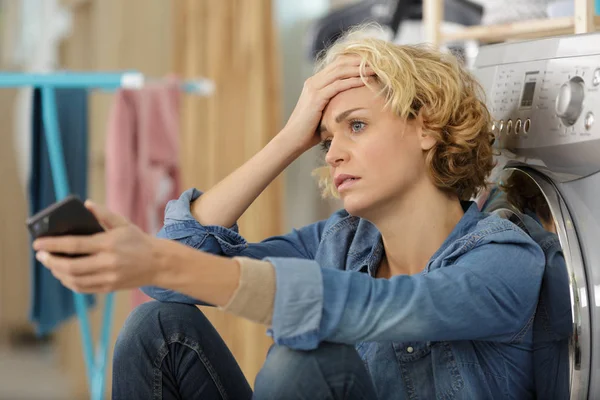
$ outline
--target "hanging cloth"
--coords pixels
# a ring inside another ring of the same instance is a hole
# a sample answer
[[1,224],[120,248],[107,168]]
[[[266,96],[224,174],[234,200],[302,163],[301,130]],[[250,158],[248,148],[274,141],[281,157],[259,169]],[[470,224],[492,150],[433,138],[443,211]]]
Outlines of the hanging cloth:
[[[121,89],[117,93],[110,113],[106,143],[106,182],[107,206],[112,210],[126,217],[143,230],[152,235],[156,234],[162,225],[165,207],[168,201],[178,197],[181,191],[179,153],[179,126],[181,95],[181,81],[172,77],[159,83],[149,84],[138,90]],[[138,290],[133,293],[133,306],[145,302],[149,298]]]
[[[55,89],[57,116],[67,172],[67,177],[71,192],[83,199],[87,198],[88,144],[87,134],[88,128],[88,94],[86,89]],[[32,249],[31,254],[32,280],[32,293],[30,318],[36,325],[38,335],[44,335],[50,333],[61,323],[73,316],[76,312],[72,291],[64,286],[53,276],[51,272],[35,259],[35,254]],[[41,92],[38,88],[33,91],[31,146],[31,171],[29,187],[31,216],[57,201],[53,181],[44,126],[43,127]],[[85,296],[88,305],[92,306],[95,302],[94,296]]]

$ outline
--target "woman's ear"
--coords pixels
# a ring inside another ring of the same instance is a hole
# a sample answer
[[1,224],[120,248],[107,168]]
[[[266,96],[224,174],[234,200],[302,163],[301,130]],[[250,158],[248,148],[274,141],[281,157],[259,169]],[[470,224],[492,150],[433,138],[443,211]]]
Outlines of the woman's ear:
[[416,119],[416,125],[417,133],[420,144],[423,151],[427,151],[434,147],[436,143],[436,139],[431,135],[427,133],[424,127],[423,117],[422,112],[422,108]]
[[424,132],[424,131],[421,127],[419,134],[419,138],[421,147],[423,151],[427,151],[434,147],[436,143],[436,139],[432,136]]

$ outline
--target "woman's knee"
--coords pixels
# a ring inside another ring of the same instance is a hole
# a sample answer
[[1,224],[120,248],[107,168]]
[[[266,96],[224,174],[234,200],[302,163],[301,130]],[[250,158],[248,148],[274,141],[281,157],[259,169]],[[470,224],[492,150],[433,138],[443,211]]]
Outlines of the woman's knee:
[[362,361],[353,346],[333,343],[322,343],[317,349],[308,351],[293,350],[283,346],[274,345],[269,351],[266,361],[256,379],[255,386],[256,398],[261,399],[290,398],[288,399],[299,398],[303,395],[310,395],[316,398],[323,393],[343,393],[351,388],[359,380],[370,379]]
[[128,353],[141,351],[145,347],[159,341],[164,341],[168,336],[174,332],[180,332],[191,327],[186,323],[192,320],[197,324],[206,318],[196,306],[177,303],[164,303],[156,301],[151,301],[142,304],[135,308],[129,315],[119,333],[115,347],[115,357]]

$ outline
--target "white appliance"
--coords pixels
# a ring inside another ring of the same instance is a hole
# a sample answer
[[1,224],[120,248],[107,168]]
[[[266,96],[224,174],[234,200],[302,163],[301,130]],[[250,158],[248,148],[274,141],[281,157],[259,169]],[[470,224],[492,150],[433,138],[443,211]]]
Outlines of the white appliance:
[[484,87],[487,104],[494,120],[491,128],[496,137],[498,167],[493,174],[491,195],[485,201],[484,209],[507,217],[527,229],[527,222],[536,221],[545,231],[556,235],[562,250],[547,268],[543,284],[548,308],[536,314],[540,355],[534,364],[539,398],[595,399],[600,397],[600,119],[600,33],[594,33],[485,46],[480,49],[472,70]]

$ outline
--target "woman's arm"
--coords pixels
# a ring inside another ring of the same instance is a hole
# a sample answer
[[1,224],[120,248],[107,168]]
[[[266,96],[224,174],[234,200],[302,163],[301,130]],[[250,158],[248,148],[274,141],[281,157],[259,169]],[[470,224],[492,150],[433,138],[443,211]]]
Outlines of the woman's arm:
[[[198,253],[224,256],[229,258],[236,257],[259,260],[269,257],[280,257],[304,259],[314,259],[315,255],[323,234],[326,230],[347,218],[348,214],[342,210],[334,214],[327,220],[317,222],[292,231],[286,234],[270,237],[260,242],[250,243],[240,236],[235,229],[228,229],[218,226],[201,226],[191,214],[188,206],[189,202],[185,197],[191,193],[187,192],[180,199],[170,205],[167,214],[171,219],[159,233],[157,237],[182,244]],[[166,287],[149,285],[140,287],[143,292],[152,298],[164,302],[171,302],[202,305],[213,305]],[[197,268],[201,263],[185,264]]]
[[190,209],[193,216],[199,223],[205,226],[211,225],[229,227],[233,226],[239,218],[272,181],[292,162],[304,152],[287,132],[283,131],[274,138],[259,152],[244,164],[197,199],[191,203]]
[[[538,245],[525,234],[512,229],[479,236],[476,244],[451,265],[414,276],[396,276],[389,279],[375,279],[365,274],[324,268],[312,260],[288,258],[268,258],[267,268],[272,268],[274,278],[252,284],[254,291],[273,291],[271,327],[275,341],[279,344],[298,349],[313,349],[324,341],[347,343],[388,340],[407,341],[479,340],[514,341],[527,329],[535,309],[545,262],[544,254]],[[150,237],[117,215],[96,210],[108,231],[97,235],[48,238],[37,239],[33,244],[39,258],[65,286],[79,292],[94,293],[134,288],[150,284],[168,288],[194,298],[223,307],[231,301],[243,277],[236,260],[199,252],[175,242]],[[77,258],[55,256],[48,253],[88,254]]]
[[[286,235],[274,237],[257,244],[248,242],[238,234],[236,221],[275,177],[300,154],[320,141],[317,129],[324,108],[332,97],[345,90],[365,85],[359,74],[360,58],[344,56],[307,80],[297,104],[284,129],[259,152],[247,162],[206,193],[191,189],[184,192],[179,199],[170,201],[166,207],[164,225],[157,236],[166,239],[170,239],[208,253],[230,257],[241,256],[259,259],[269,256],[311,258],[319,242],[320,233],[325,225],[324,221]],[[156,297],[164,301],[191,301],[168,290],[148,288]],[[373,71],[366,67],[364,76],[372,75]]]
[[[224,307],[237,297],[246,299],[247,306],[237,301],[235,314],[271,325],[276,342],[293,348],[310,349],[325,341],[348,343],[389,340],[410,341],[481,340],[513,341],[526,331],[536,306],[545,260],[542,251],[534,242],[517,232],[503,232],[484,238],[484,242],[463,255],[452,265],[414,276],[403,275],[385,279],[375,279],[363,273],[322,268],[315,261],[294,259],[271,259],[267,262],[259,262],[272,273],[262,271],[263,280],[245,279],[253,284],[242,288],[244,294],[240,296],[240,269],[235,260],[216,260],[206,255],[197,256],[193,253],[173,252],[175,262],[168,262],[161,268],[166,271],[161,283],[177,290]],[[246,272],[250,277],[258,268],[258,264],[246,269],[242,262],[241,276]],[[218,274],[218,268],[225,268],[234,279]],[[264,292],[273,294],[270,301],[263,298]],[[271,313],[265,317],[263,310],[267,310]]]
[[[190,190],[183,193],[179,199],[169,202],[165,214],[165,223],[157,237],[170,239],[210,254],[223,255],[228,257],[241,256],[257,259],[268,257],[287,257],[312,259],[319,243],[321,235],[328,221],[321,221],[285,235],[272,237],[259,243],[249,243],[237,233],[236,221],[275,177],[303,152],[320,141],[317,129],[324,108],[332,97],[345,90],[365,84],[359,76],[360,59],[355,57],[341,57],[336,62],[307,80],[297,105],[284,129],[259,152],[247,162],[206,193]],[[193,304],[206,304],[206,302],[161,286],[145,286],[141,289],[151,297],[160,301]],[[372,75],[373,71],[367,68],[363,73],[367,76]]]
[[510,342],[518,339],[527,331],[536,307],[544,266],[544,255],[538,245],[523,234],[514,232],[484,235],[474,248],[463,255],[452,264],[418,275],[401,275],[386,279],[375,279],[363,273],[342,271],[316,266],[305,260],[269,259],[275,267],[277,288],[272,323],[273,335],[276,343],[298,349],[314,349],[322,342],[356,343],[363,341],[427,341],[486,340]]
[[157,263],[155,268],[156,272],[152,278],[154,285],[167,288],[184,294],[192,298],[200,299],[206,303],[223,307],[228,303],[238,286],[240,275],[239,264],[233,259],[197,251],[170,241],[160,241],[156,247]]
[[[191,209],[196,220],[203,225],[232,226],[268,185],[297,157],[320,141],[320,137],[317,128],[322,116],[323,111],[329,100],[341,92],[364,85],[359,69],[360,57],[343,56],[307,80],[296,106],[283,130],[257,154],[193,203]],[[365,75],[370,76],[374,73],[370,68],[366,68]]]
[[[225,305],[231,297],[238,285],[240,275],[238,263],[233,259],[201,252],[171,240],[158,239],[143,232],[124,218],[92,203],[86,201],[86,206],[95,214],[106,229],[105,232],[87,236],[73,236],[43,237],[34,241],[33,246],[38,260],[44,264],[62,284],[77,292],[102,293],[151,285],[166,287],[173,290],[181,290],[183,295],[194,296],[199,294],[202,301],[216,305]],[[60,256],[56,254],[79,255],[79,257]]]
[[[324,299],[323,304],[323,317],[314,338],[315,342],[328,341],[347,343],[390,340],[403,341],[433,341],[480,340],[507,342],[519,341],[529,328],[535,311],[544,268],[544,255],[535,244],[518,244],[488,243],[465,254],[455,264],[439,268],[426,274],[394,276],[390,279],[371,279],[363,274],[352,273],[342,276],[328,270],[323,270]],[[344,307],[333,307],[329,305],[342,303]]]
[[[334,270],[309,259],[268,257],[265,268],[259,268],[267,279],[257,280],[247,287],[259,294],[271,292],[271,329],[276,343],[298,349],[311,349],[326,341],[345,343],[388,340],[405,341],[484,340],[514,341],[527,331],[535,310],[546,259],[541,249],[529,236],[513,228],[507,228],[471,237],[469,249],[450,265],[413,276],[402,275],[386,279],[375,279],[363,273]],[[235,259],[200,252],[179,243],[149,236],[118,215],[87,203],[108,231],[89,236],[45,237],[33,242],[38,257],[64,285],[78,292],[92,293],[105,292],[151,285],[164,287],[202,301],[224,307],[234,299],[246,272],[255,268],[240,268]],[[56,256],[50,253],[85,255],[77,258]],[[259,296],[248,296],[251,302]]]

